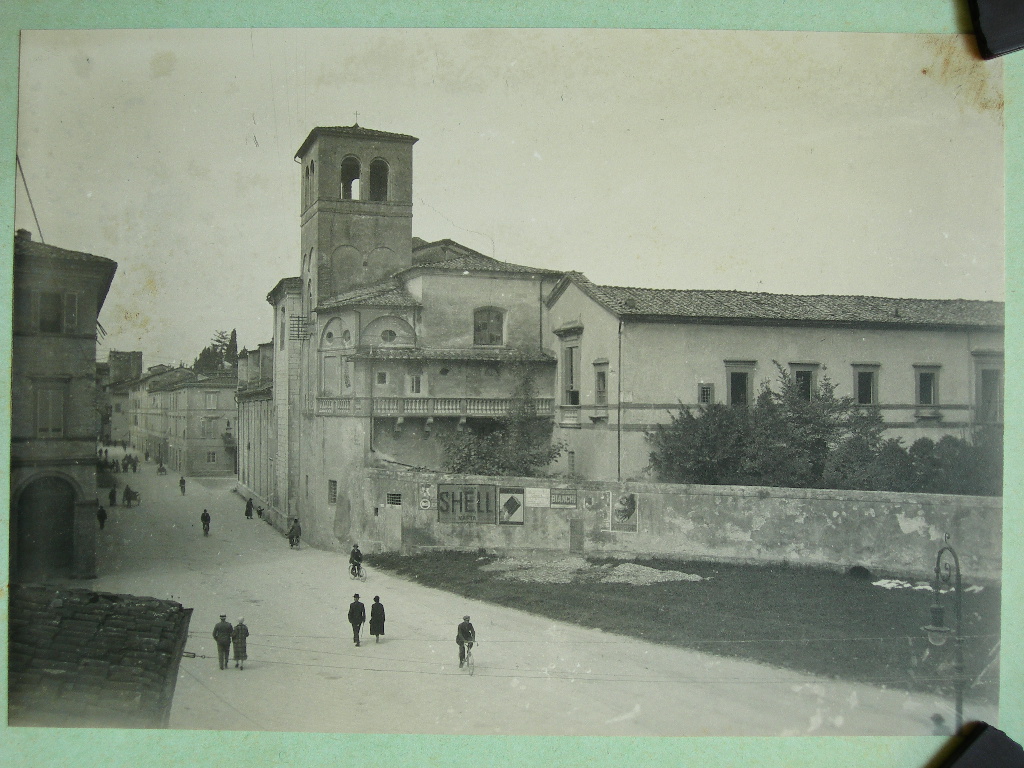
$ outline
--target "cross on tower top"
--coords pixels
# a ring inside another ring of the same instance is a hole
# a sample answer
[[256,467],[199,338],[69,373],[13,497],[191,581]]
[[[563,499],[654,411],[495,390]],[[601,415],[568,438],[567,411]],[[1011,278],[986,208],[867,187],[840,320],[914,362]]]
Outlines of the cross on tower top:
[[355,120],[354,127],[358,127],[358,119],[359,113],[357,110],[355,113]]

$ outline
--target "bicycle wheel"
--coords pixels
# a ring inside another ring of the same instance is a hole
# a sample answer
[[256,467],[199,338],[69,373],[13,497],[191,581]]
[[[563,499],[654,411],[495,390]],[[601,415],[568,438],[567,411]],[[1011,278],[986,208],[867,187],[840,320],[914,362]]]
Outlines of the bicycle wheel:
[[475,669],[474,658],[471,650],[467,648],[466,662],[466,666],[470,675],[473,676]]
[[366,581],[367,575],[365,569],[360,566],[358,570],[357,579],[361,581]]

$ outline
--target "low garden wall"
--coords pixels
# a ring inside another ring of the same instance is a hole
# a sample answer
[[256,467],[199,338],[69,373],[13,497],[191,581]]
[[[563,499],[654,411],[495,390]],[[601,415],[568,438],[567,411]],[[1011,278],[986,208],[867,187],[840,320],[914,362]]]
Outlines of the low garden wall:
[[844,568],[859,565],[881,574],[931,577],[937,551],[947,539],[958,550],[965,579],[999,580],[1001,570],[1002,500],[998,498],[832,490],[599,482],[566,483],[563,479],[499,478],[367,469],[362,514],[353,515],[351,535],[365,550],[414,552],[425,549],[484,549],[506,553],[533,551],[621,557],[662,556],[683,559],[786,563]]

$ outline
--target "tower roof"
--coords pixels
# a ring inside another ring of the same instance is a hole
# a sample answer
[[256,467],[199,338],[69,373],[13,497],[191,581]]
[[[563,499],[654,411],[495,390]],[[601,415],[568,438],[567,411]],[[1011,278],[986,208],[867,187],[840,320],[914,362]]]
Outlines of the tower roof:
[[313,142],[321,135],[340,136],[369,139],[379,139],[414,144],[419,138],[404,134],[394,133],[365,128],[357,125],[313,128],[295,154],[297,158],[304,154]]

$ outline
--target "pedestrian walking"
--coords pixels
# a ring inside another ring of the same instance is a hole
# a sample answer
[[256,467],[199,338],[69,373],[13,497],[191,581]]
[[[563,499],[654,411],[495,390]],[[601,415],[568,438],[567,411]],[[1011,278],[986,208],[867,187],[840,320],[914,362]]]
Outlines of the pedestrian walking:
[[148,450],[147,449],[144,453],[144,460],[149,463],[150,458],[150,454]]
[[181,476],[179,481],[179,485],[181,493],[184,496],[186,492],[186,481],[184,477],[185,476]]
[[369,633],[375,637],[375,642],[379,643],[379,637],[384,634],[385,612],[379,596],[374,596],[371,607],[369,625]]
[[254,506],[253,499],[250,497],[246,503],[245,510],[245,517],[248,519],[252,519]]
[[231,638],[234,653],[235,667],[244,670],[244,662],[247,658],[246,649],[246,640],[249,635],[249,631],[244,622],[244,618],[239,618],[233,629]]
[[352,626],[354,643],[357,647],[360,646],[360,630],[362,625],[366,619],[365,606],[361,603],[359,593],[353,595],[354,599],[350,605],[348,613],[348,618],[349,622]]
[[127,507],[130,506],[130,501],[134,498],[134,494],[127,482],[124,488],[122,496],[122,501],[123,505]]
[[109,506],[115,507],[117,503],[117,499],[116,486],[110,489],[108,496]]
[[227,669],[230,653],[233,630],[232,625],[226,621],[226,615],[220,615],[220,620],[215,626],[213,632],[213,638],[215,639],[217,646],[219,666],[221,670]]
[[107,519],[107,513],[104,507],[99,506],[97,510],[97,519],[101,530],[105,527],[105,523]]
[[208,510],[204,509],[200,517],[204,534],[204,536],[208,536],[210,529],[211,517]]
[[297,548],[299,547],[301,532],[301,528],[298,518],[294,519],[287,533],[290,545],[290,547]]
[[466,614],[463,618],[463,622],[458,625],[457,632],[456,642],[459,648],[459,664],[460,668],[464,666],[467,644],[470,649],[476,641],[474,626],[470,622],[470,616]]

